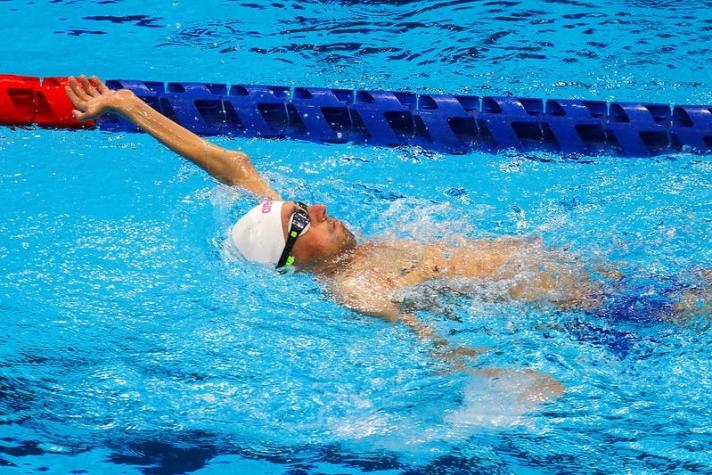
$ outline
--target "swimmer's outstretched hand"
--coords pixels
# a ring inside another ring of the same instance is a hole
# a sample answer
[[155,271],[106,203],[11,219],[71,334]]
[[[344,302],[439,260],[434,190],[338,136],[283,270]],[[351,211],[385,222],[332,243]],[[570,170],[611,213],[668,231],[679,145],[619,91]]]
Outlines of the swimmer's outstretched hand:
[[88,78],[82,75],[77,78],[71,76],[68,78],[69,84],[65,89],[67,95],[75,107],[73,114],[76,119],[80,121],[85,121],[94,119],[106,113],[118,110],[121,102],[134,94],[128,90],[112,91],[97,77],[95,76]]
[[82,75],[77,78],[69,76],[69,83],[65,90],[68,97],[74,105],[73,116],[81,122],[97,118],[106,113],[117,113],[177,153],[204,169],[223,184],[240,186],[260,196],[276,199],[281,199],[279,194],[271,188],[264,178],[259,175],[245,153],[228,150],[206,141],[184,127],[174,122],[146,103],[128,89],[111,90],[96,76],[89,78]]

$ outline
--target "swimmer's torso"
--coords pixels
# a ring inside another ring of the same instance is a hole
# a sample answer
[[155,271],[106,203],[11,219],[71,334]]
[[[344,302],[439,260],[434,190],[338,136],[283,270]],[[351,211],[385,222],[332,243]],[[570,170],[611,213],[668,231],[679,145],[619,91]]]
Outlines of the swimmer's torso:
[[519,246],[499,241],[482,240],[470,241],[460,247],[432,244],[422,244],[411,241],[399,241],[363,244],[356,249],[346,272],[368,273],[374,275],[378,275],[380,279],[390,282],[393,287],[400,288],[415,285],[434,278],[454,278],[458,277],[493,278],[502,269],[502,265],[510,259],[512,252]]
[[357,310],[394,319],[398,312],[394,303],[396,291],[436,279],[448,279],[467,278],[504,283],[505,295],[498,297],[532,301],[543,299],[560,306],[580,306],[595,290],[576,259],[544,248],[540,241],[508,238],[465,241],[458,246],[450,246],[438,244],[422,244],[412,241],[371,242],[358,246],[341,268],[332,274],[330,287],[337,298],[347,305]]

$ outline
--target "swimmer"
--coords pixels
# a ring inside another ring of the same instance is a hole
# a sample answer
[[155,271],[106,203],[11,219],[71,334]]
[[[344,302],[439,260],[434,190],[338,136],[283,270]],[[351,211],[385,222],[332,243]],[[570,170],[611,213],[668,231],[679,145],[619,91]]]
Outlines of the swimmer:
[[[421,337],[429,340],[448,357],[475,355],[477,351],[464,348],[450,348],[446,340],[436,335],[431,327],[419,321],[412,312],[404,311],[397,296],[404,289],[435,280],[470,279],[496,284],[497,292],[488,294],[491,298],[550,304],[559,308],[595,312],[605,305],[605,291],[586,271],[577,257],[562,251],[548,249],[538,240],[503,237],[496,239],[464,240],[457,246],[438,244],[425,245],[414,241],[376,241],[359,243],[343,222],[329,215],[324,204],[309,205],[283,200],[254,167],[245,153],[223,149],[199,137],[156,111],[128,90],[110,91],[99,78],[70,77],[66,92],[75,107],[73,114],[80,121],[95,119],[108,112],[121,115],[174,151],[202,168],[223,184],[245,188],[264,201],[249,211],[231,228],[228,239],[246,259],[282,270],[292,268],[310,272],[322,281],[337,301],[356,311],[407,325]],[[709,302],[709,295],[701,295],[697,289],[676,303],[678,314],[684,313],[686,305],[698,310],[701,297]],[[561,387],[551,379],[542,394],[547,397],[561,392]],[[494,376],[499,370],[489,369],[489,375]]]

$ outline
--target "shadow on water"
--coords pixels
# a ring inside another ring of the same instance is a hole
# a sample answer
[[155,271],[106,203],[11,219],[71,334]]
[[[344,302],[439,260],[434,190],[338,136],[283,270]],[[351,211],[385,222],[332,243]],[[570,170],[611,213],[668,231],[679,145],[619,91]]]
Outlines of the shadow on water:
[[150,475],[163,475],[177,473],[193,472],[209,465],[216,456],[235,456],[245,460],[267,463],[274,466],[289,467],[288,473],[310,473],[317,469],[316,463],[324,462],[362,471],[401,470],[405,468],[393,454],[353,454],[333,445],[318,447],[266,447],[260,450],[236,446],[219,440],[217,435],[201,431],[192,431],[178,434],[165,435],[160,438],[127,440],[118,445],[114,442],[111,446],[113,453],[108,459],[113,463],[140,467],[143,472]]

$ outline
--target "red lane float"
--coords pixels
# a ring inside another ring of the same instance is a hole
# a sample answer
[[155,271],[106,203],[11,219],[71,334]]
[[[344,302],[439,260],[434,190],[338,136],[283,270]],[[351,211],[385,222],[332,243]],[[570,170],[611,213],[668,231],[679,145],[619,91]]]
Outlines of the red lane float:
[[7,125],[21,125],[23,126],[32,124],[35,115],[36,107],[36,100],[35,91],[40,88],[40,79],[36,77],[26,77],[11,75],[0,75],[0,124]]
[[73,106],[67,96],[64,89],[68,82],[67,77],[44,78],[9,75],[0,75],[0,124],[4,125],[27,126],[34,124],[44,127],[71,128],[79,128],[94,127],[94,122],[79,123],[72,115]]

